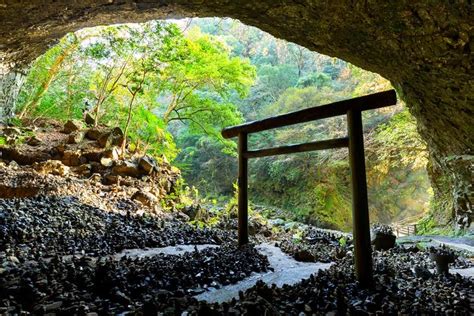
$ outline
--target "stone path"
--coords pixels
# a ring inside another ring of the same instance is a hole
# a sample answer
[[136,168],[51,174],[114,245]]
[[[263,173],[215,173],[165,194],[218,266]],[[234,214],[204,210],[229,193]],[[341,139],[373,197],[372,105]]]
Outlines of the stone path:
[[407,236],[396,239],[399,241],[404,242],[423,242],[434,246],[438,246],[443,244],[457,250],[466,251],[474,255],[474,237],[458,237],[436,236]]
[[465,277],[474,278],[474,267],[470,267],[472,268],[460,269],[451,269],[448,271],[452,274],[456,274],[456,273],[460,274],[460,275]]
[[115,258],[119,259],[122,257],[126,256],[143,258],[144,257],[148,257],[160,254],[173,255],[181,255],[187,252],[193,252],[196,250],[201,251],[207,248],[216,248],[220,245],[208,244],[201,244],[199,245],[183,245],[163,247],[159,248],[137,249],[126,249],[121,252],[114,255]]
[[267,257],[270,263],[271,268],[274,270],[266,273],[253,273],[250,277],[235,284],[230,285],[217,289],[212,288],[208,291],[195,296],[198,300],[203,300],[211,303],[216,302],[223,303],[221,302],[229,301],[234,297],[238,298],[239,291],[244,291],[253,286],[260,280],[268,284],[275,284],[280,287],[286,284],[292,285],[302,280],[310,277],[310,275],[315,273],[321,269],[328,269],[333,263],[312,263],[298,262],[291,257],[284,253],[277,247],[271,244],[265,243],[256,247],[259,252]]

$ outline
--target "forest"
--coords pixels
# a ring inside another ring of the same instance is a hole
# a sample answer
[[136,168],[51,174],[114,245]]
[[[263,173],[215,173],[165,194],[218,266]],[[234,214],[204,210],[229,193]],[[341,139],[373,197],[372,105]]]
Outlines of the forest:
[[[389,89],[392,84],[379,75],[363,70],[341,60],[313,52],[295,44],[280,40],[258,29],[231,19],[206,18],[93,27],[68,34],[35,61],[27,73],[20,90],[14,123],[52,119],[61,121],[85,119],[92,126],[105,125],[122,127],[126,141],[121,145],[134,153],[147,153],[180,169],[184,178],[183,191],[191,192],[204,205],[221,209],[234,194],[237,171],[236,144],[221,137],[220,132],[224,127]],[[418,134],[416,122],[402,102],[398,106],[364,113],[364,132],[371,222],[413,224],[429,215],[432,192],[426,169],[428,152],[425,144]],[[350,208],[351,202],[347,149],[257,159],[250,164],[250,199],[253,207],[275,213],[286,220],[297,220],[320,227],[349,231],[352,223]],[[250,137],[249,148],[260,148],[346,136],[346,120],[341,117],[260,134]]]

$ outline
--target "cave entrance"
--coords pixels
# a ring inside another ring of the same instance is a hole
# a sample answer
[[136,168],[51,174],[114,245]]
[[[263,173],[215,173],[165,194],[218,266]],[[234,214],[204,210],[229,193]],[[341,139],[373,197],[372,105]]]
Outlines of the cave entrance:
[[[241,247],[249,242],[248,233],[248,159],[253,158],[336,148],[348,147],[351,174],[353,226],[353,231],[355,258],[355,268],[356,276],[361,285],[366,287],[371,285],[373,281],[369,215],[367,189],[362,118],[361,112],[388,106],[396,105],[397,100],[395,90],[387,91],[297,111],[265,119],[227,128],[222,131],[222,137],[227,138],[238,137],[238,242]],[[248,150],[247,138],[249,133],[255,133],[267,130],[342,115],[347,115],[348,137],[256,150]]]

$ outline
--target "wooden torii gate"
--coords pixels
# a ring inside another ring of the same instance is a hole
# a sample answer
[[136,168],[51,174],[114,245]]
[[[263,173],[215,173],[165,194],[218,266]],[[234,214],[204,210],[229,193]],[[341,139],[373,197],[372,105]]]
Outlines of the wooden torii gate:
[[[371,248],[366,176],[362,118],[361,112],[378,108],[395,105],[397,101],[395,90],[390,90],[382,92],[297,111],[265,119],[227,128],[222,131],[222,137],[227,138],[238,137],[238,239],[239,245],[248,244],[248,159],[269,156],[336,148],[348,147],[351,173],[352,195],[353,232],[355,265],[356,276],[361,285],[366,287],[371,285],[373,281],[372,254]],[[332,117],[342,115],[347,115],[348,137],[311,142],[300,144],[256,150],[248,150],[248,134],[291,125]]]

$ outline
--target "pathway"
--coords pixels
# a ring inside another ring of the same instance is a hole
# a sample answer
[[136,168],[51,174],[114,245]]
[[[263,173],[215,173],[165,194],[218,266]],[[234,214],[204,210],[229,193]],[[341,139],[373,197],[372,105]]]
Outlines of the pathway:
[[309,278],[311,274],[317,273],[319,269],[328,269],[333,263],[314,263],[298,262],[288,255],[284,253],[277,247],[269,243],[266,243],[256,246],[257,250],[268,258],[271,267],[274,271],[263,273],[254,273],[249,277],[235,284],[224,286],[218,289],[211,288],[207,292],[194,296],[199,300],[203,300],[211,303],[216,302],[220,303],[231,300],[233,297],[238,298],[239,291],[243,291],[255,285],[260,280],[268,284],[275,284],[280,287],[286,284],[291,285],[297,283],[303,279]]

